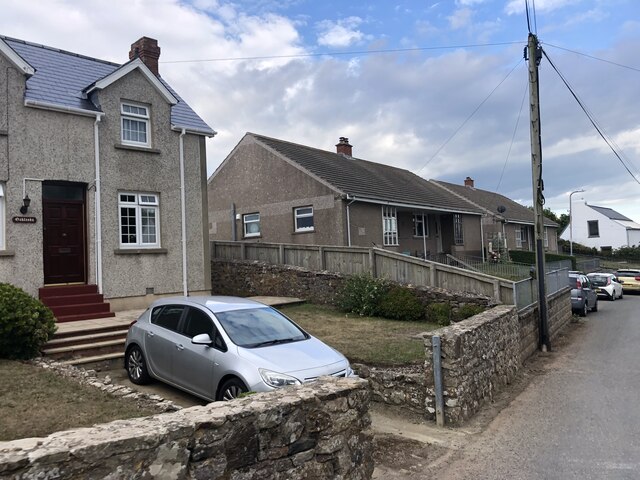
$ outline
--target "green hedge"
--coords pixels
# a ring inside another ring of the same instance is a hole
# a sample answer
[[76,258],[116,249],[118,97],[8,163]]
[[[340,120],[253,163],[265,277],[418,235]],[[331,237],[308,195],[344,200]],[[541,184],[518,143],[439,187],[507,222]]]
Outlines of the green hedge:
[[[515,250],[509,250],[509,255],[512,261],[518,263],[533,265],[536,263],[535,252],[531,251]],[[560,261],[567,260],[571,261],[573,270],[577,269],[576,268],[576,258],[568,255],[557,254],[551,253],[545,253],[545,262],[556,262]]]
[[31,296],[21,289],[10,284],[0,282],[0,358],[17,359],[25,359],[32,358],[40,354],[41,347],[46,343],[56,330],[55,320],[52,312],[37,299]]

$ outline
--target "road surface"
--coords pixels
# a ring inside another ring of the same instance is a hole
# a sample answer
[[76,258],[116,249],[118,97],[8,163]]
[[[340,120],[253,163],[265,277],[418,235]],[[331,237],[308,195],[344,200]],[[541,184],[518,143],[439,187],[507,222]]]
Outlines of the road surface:
[[589,314],[581,325],[570,327],[577,329],[569,343],[561,348],[546,365],[546,372],[536,377],[532,383],[478,435],[474,435],[464,447],[450,456],[445,464],[421,473],[425,477],[445,480],[466,479],[611,479],[640,479],[640,296],[625,295],[623,300],[599,302],[599,312]]

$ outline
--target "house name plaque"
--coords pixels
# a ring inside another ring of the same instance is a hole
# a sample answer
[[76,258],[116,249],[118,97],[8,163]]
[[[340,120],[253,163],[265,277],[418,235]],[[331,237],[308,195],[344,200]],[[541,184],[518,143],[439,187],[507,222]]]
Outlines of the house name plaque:
[[12,219],[13,223],[22,223],[35,224],[36,222],[36,217],[26,216],[14,216]]

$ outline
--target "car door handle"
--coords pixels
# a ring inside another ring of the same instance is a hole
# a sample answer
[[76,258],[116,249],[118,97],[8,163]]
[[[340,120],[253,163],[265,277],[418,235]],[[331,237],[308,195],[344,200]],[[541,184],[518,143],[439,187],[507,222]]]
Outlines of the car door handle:
[[149,337],[153,337],[156,335],[152,332],[148,332],[147,334]]
[[176,348],[181,351],[184,350],[184,346],[181,344],[176,344]]

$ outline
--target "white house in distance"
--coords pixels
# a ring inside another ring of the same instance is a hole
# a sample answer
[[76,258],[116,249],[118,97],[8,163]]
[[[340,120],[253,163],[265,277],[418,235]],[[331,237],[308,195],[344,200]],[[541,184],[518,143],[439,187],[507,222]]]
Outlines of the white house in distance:
[[627,217],[610,208],[594,206],[584,202],[577,202],[573,204],[571,221],[560,237],[565,240],[570,240],[570,233],[572,227],[572,241],[593,248],[604,249],[615,249],[625,246],[640,246],[640,225]]

